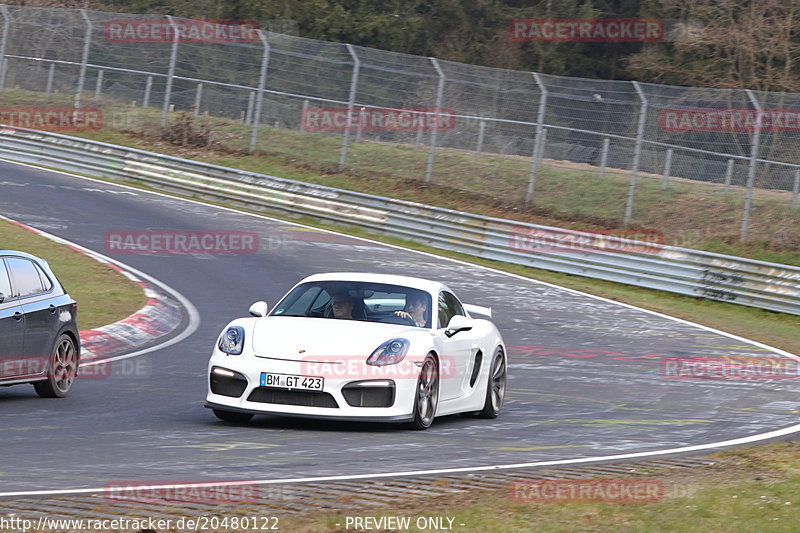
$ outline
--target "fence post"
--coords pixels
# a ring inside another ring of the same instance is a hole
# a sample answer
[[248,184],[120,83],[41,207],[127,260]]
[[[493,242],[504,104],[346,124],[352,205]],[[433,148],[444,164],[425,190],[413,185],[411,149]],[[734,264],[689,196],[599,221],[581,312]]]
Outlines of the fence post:
[[309,101],[308,99],[304,99],[302,108],[301,113],[301,118],[299,126],[299,130],[301,131],[305,131],[304,125],[305,123],[307,113],[309,106]]
[[482,154],[485,133],[486,121],[482,116],[479,121],[479,130],[477,144],[476,152],[476,156],[480,157]]
[[203,83],[198,83],[196,88],[196,92],[194,106],[194,110],[193,114],[195,117],[199,116],[202,99]]
[[175,70],[179,39],[179,35],[172,16],[166,15],[169,24],[173,35],[165,92],[160,123],[161,128],[164,129],[167,127],[167,119],[170,106],[171,95]]
[[[431,131],[429,152],[426,169],[425,182],[430,182],[432,175],[434,163],[440,111],[442,103],[444,87],[446,80],[445,76],[436,58],[431,57],[429,58],[439,77],[437,89],[435,108],[435,115],[436,119],[433,127]],[[419,128],[421,132],[422,127]]]
[[416,136],[415,138],[414,149],[418,149],[420,145],[422,140],[424,120],[424,116],[421,115],[421,113],[415,113],[415,116],[420,115],[421,117],[417,130]]
[[255,92],[250,91],[248,95],[248,103],[247,107],[244,121],[246,125],[251,125],[252,123],[253,112],[255,103]]
[[800,169],[796,169],[795,171],[793,189],[791,205],[792,208],[798,208],[798,195],[800,192]]
[[529,207],[534,194],[536,175],[542,159],[543,145],[542,138],[544,129],[543,124],[545,116],[547,98],[548,92],[538,73],[534,72],[532,74],[540,92],[540,99],[537,116],[536,134],[534,144],[530,174],[527,193],[525,199],[525,208]]
[[10,30],[11,16],[6,6],[4,5],[0,5],[0,12],[4,18],[2,39],[0,41],[0,90],[5,89],[5,79],[7,71],[7,65],[6,50],[8,38],[8,34]]
[[96,82],[96,85],[94,97],[97,98],[100,96],[102,89],[104,75],[104,71],[103,70],[99,70]]
[[740,240],[744,240],[747,234],[752,203],[753,191],[758,154],[760,144],[761,126],[763,117],[761,105],[750,90],[746,90],[747,95],[752,105],[755,107],[757,116],[755,128],[752,139],[750,160],[748,168],[748,173],[745,196],[745,203],[740,232]]
[[641,152],[646,122],[646,115],[648,107],[648,102],[646,97],[638,82],[633,81],[632,83],[641,101],[636,141],[628,194],[623,224],[627,226],[631,220],[633,209],[638,169],[641,156]]
[[80,108],[82,93],[84,89],[86,73],[91,42],[92,31],[93,27],[91,21],[88,16],[85,9],[80,9],[79,11],[86,24],[80,71],[79,74],[77,92],[75,97],[74,106],[76,108]]
[[48,70],[48,75],[46,87],[46,96],[49,98],[52,94],[53,90],[54,76],[55,64],[51,63]]
[[356,130],[356,135],[355,142],[357,143],[361,142],[361,141],[363,130],[362,118],[366,109],[367,108],[362,106],[360,109],[359,114],[359,126]]
[[256,97],[254,114],[252,118],[252,127],[249,151],[250,153],[254,152],[257,141],[263,104],[263,98],[267,77],[270,53],[270,46],[262,30],[257,30],[263,47],[262,59],[259,76],[258,89]]
[[147,108],[149,106],[149,102],[153,83],[153,76],[147,76],[146,83],[145,92],[142,105],[143,108]]
[[733,171],[734,165],[734,159],[728,159],[727,164],[725,179],[724,186],[724,190],[725,194],[728,194],[732,180]]
[[662,178],[661,189],[663,190],[667,188],[670,176],[671,168],[673,153],[673,149],[668,149],[666,155],[665,164]]
[[607,160],[609,151],[610,143],[610,138],[606,137],[603,142],[603,145],[601,153],[601,158],[599,174],[598,178],[604,178],[605,172],[606,172]]
[[[349,96],[347,108],[346,121],[340,154],[339,163],[339,171],[343,168],[346,162],[349,143],[350,131],[353,109],[357,92],[358,79],[360,68],[360,60],[352,45],[346,44],[347,49],[353,61],[353,68],[351,74],[351,80]],[[360,128],[360,119],[359,126]]]

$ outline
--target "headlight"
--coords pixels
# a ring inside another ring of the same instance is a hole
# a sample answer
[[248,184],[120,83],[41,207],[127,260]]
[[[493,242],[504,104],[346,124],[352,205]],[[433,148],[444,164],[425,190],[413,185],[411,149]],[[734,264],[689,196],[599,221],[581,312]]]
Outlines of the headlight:
[[400,363],[406,355],[410,347],[410,343],[407,339],[401,338],[395,338],[387,341],[382,344],[371,354],[366,363],[370,365],[380,366]]
[[242,353],[244,340],[244,329],[240,326],[229,326],[224,332],[219,340],[218,347],[221,351],[231,355],[238,355]]

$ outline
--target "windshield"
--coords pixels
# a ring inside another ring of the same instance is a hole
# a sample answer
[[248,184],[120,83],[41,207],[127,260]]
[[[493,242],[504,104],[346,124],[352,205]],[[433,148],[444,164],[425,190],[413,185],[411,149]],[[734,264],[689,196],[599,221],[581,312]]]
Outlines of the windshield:
[[295,288],[282,300],[274,308],[269,316],[288,316],[367,321],[429,328],[431,317],[431,297],[427,292],[409,287],[378,283],[347,281],[320,281],[301,284]]

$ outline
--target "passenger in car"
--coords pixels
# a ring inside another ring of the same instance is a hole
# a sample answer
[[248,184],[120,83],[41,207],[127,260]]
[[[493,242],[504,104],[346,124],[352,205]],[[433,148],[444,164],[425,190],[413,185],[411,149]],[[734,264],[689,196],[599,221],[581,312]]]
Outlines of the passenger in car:
[[424,293],[420,292],[414,292],[407,295],[405,305],[403,310],[395,312],[395,315],[405,319],[414,321],[415,325],[419,327],[427,327],[427,307],[426,303],[427,299]]
[[348,292],[340,292],[332,295],[331,304],[334,318],[349,319],[366,319],[365,305],[361,299],[352,297]]

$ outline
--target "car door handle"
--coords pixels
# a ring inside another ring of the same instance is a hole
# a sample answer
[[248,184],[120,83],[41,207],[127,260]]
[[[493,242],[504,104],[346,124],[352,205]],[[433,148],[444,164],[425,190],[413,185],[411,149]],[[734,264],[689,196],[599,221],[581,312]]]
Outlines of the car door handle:
[[52,303],[48,308],[51,314],[54,314],[56,312],[56,308]]
[[18,321],[22,319],[24,315],[21,312],[17,311],[16,313],[15,311],[13,318]]

